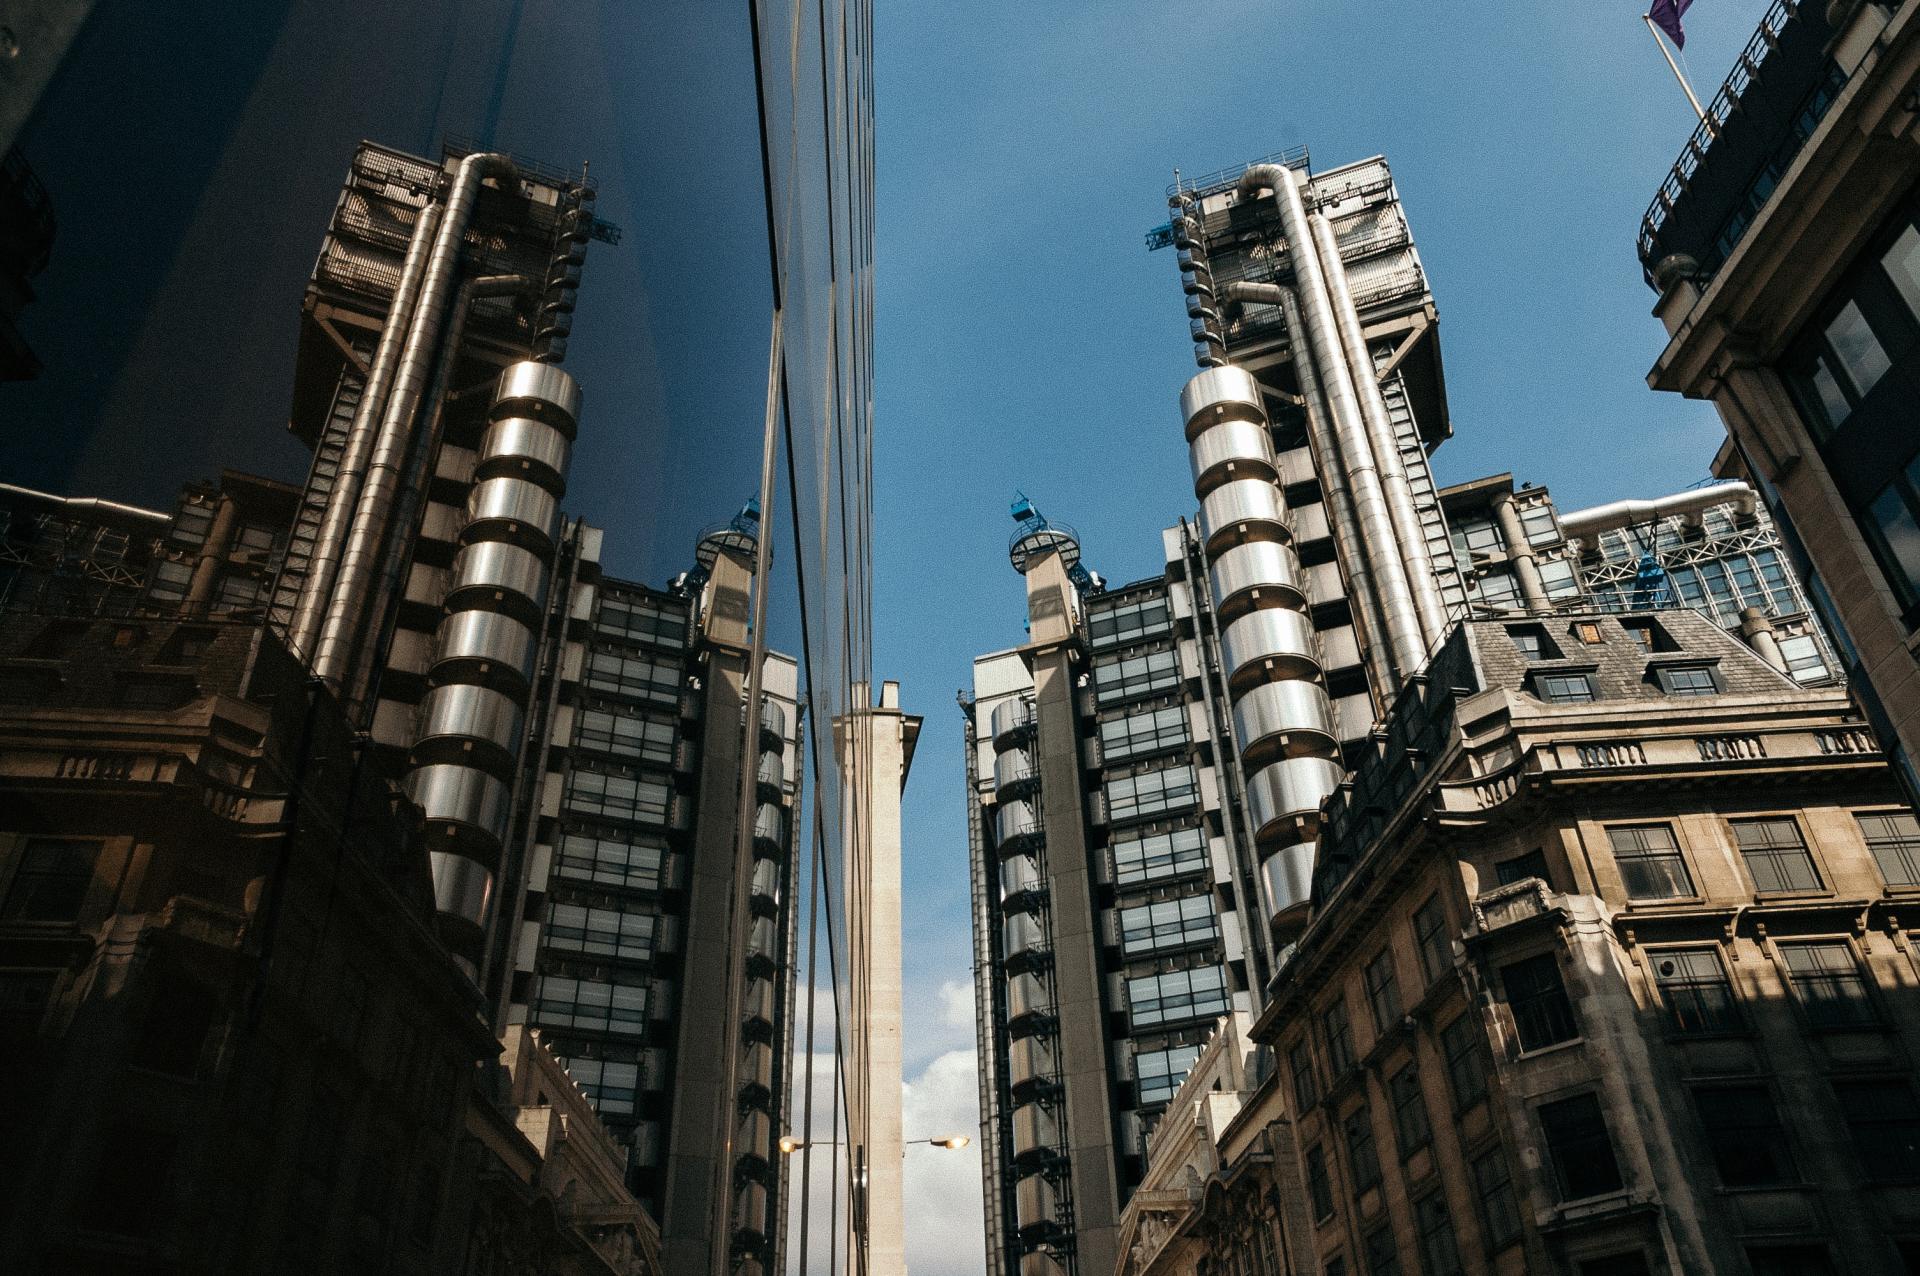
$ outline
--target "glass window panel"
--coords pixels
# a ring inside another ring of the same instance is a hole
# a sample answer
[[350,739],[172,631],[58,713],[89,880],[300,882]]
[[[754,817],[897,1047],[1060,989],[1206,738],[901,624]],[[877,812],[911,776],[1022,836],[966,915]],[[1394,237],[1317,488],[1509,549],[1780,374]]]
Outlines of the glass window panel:
[[1490,1251],[1497,1250],[1518,1239],[1522,1231],[1522,1223],[1511,1181],[1510,1170],[1504,1152],[1497,1148],[1472,1161],[1472,1171]]
[[1575,1200],[1619,1190],[1623,1184],[1611,1140],[1597,1097],[1590,1093],[1539,1106],[1538,1115],[1562,1200]]
[[1691,896],[1694,892],[1689,872],[1671,829],[1664,825],[1612,826],[1607,830],[1617,866],[1630,899],[1659,899]]
[[1731,821],[1736,842],[1757,890],[1763,892],[1815,891],[1822,889],[1822,881],[1796,821],[1790,818]]
[[1903,1079],[1838,1080],[1834,1084],[1860,1163],[1869,1180],[1877,1182],[1912,1182],[1920,1179],[1920,1106],[1909,1083]]
[[1816,1027],[1841,1028],[1875,1023],[1877,1017],[1852,949],[1843,941],[1815,941],[1811,942],[1780,943],[1777,947],[1787,971],[1788,981],[1810,1021]]
[[1920,231],[1911,225],[1904,228],[1882,259],[1883,266],[1912,313],[1920,320]]
[[1553,953],[1545,953],[1502,967],[1502,979],[1522,1050],[1533,1050],[1576,1038],[1579,1031],[1572,1007],[1566,992],[1556,957]]
[[1651,956],[1652,969],[1674,1031],[1685,1033],[1711,1033],[1737,1030],[1741,1025],[1738,1009],[1726,972],[1714,947],[1659,950]]
[[1115,840],[1113,848],[1117,883],[1124,886],[1183,876],[1207,869],[1206,836],[1200,828],[1182,828],[1170,832]]
[[1876,334],[1856,302],[1849,301],[1826,328],[1826,338],[1856,395],[1864,397],[1892,365]]
[[1899,597],[1910,605],[1920,594],[1920,527],[1899,484],[1890,484],[1867,507],[1867,523],[1890,583]]
[[1379,1184],[1382,1176],[1369,1108],[1364,1104],[1345,1118],[1343,1126],[1354,1190],[1356,1196]]
[[1856,814],[1861,834],[1874,858],[1887,885],[1899,887],[1920,886],[1920,823],[1911,811]]
[[1487,1095],[1487,1080],[1484,1056],[1480,1048],[1481,1033],[1473,1011],[1468,1011],[1455,1018],[1441,1033],[1441,1043],[1454,1096],[1456,1110],[1464,1110]]

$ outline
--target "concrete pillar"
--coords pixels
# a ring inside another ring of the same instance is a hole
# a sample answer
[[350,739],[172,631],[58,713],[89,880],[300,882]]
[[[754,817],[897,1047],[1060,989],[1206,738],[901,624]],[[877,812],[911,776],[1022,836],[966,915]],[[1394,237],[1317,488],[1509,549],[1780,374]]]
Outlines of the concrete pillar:
[[1493,504],[1495,516],[1507,545],[1508,560],[1512,563],[1524,603],[1531,610],[1545,610],[1550,604],[1532,547],[1528,541],[1511,493],[1503,491],[1495,495]]
[[221,569],[231,550],[238,521],[238,506],[232,497],[223,495],[219,498],[215,513],[195,566],[183,607],[186,614],[203,614],[211,604]]
[[865,1038],[849,1077],[849,1129],[854,1163],[866,1168],[866,1225],[864,1265],[852,1265],[872,1276],[905,1276],[902,1176],[904,1148],[902,1129],[901,796],[923,719],[900,712],[898,682],[884,682],[878,706],[858,708],[836,733],[847,791],[843,806],[848,839],[845,861],[849,951],[853,1003],[850,1021]]
[[1777,671],[1785,675],[1788,671],[1787,663],[1777,638],[1770,618],[1757,606],[1748,606],[1739,613],[1739,634],[1752,650]]

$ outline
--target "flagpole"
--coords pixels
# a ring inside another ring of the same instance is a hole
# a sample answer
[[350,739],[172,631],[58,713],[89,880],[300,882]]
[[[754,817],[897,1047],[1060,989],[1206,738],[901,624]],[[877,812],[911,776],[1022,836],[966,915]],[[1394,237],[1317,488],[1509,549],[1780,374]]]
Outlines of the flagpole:
[[1649,13],[1643,15],[1643,21],[1700,121],[1711,135],[1718,131],[1711,121],[1661,36]]

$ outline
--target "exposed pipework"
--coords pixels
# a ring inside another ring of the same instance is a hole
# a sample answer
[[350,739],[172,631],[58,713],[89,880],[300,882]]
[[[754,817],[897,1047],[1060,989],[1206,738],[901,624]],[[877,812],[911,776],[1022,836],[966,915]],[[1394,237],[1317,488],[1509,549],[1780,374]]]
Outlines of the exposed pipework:
[[384,408],[408,330],[441,215],[440,205],[430,201],[420,212],[363,390],[348,430],[335,480],[317,533],[308,570],[297,598],[288,634],[289,644],[297,656],[313,661],[375,441]]
[[461,268],[465,239],[483,179],[516,180],[518,171],[506,156],[478,152],[462,159],[452,179],[422,282],[406,324],[406,336],[358,496],[335,581],[331,589],[312,666],[315,675],[339,690],[351,682],[367,622],[369,602],[378,578],[410,452],[416,443],[414,423],[428,386],[436,378],[435,357],[444,362],[456,357],[446,322]]
[[495,873],[499,867],[528,704],[531,633],[544,611],[558,525],[557,501],[565,494],[565,470],[525,463],[520,441],[549,429],[571,440],[577,429],[580,394],[570,375],[550,365],[526,360],[502,372],[476,466],[476,479],[439,633],[407,789],[426,814],[436,903],[446,944],[470,968],[482,953]]
[[1667,517],[1698,518],[1707,508],[1732,502],[1743,515],[1752,515],[1756,508],[1756,494],[1750,486],[1740,480],[1697,488],[1650,500],[1625,499],[1560,515],[1559,520],[1563,535],[1569,538],[1591,536],[1605,531],[1654,522]]
[[1312,233],[1294,172],[1281,165],[1250,166],[1238,184],[1240,196],[1251,199],[1264,189],[1274,192],[1295,273],[1297,295],[1304,322],[1307,355],[1316,366],[1338,450],[1338,464],[1344,466],[1364,552],[1378,595],[1382,625],[1396,671],[1403,678],[1417,671],[1424,660],[1427,645],[1376,461],[1335,320],[1320,257],[1313,247]]
[[[426,502],[426,491],[443,434],[446,404],[472,304],[478,298],[511,295],[528,291],[533,282],[521,275],[471,276],[462,282],[454,300],[449,326],[435,364],[434,377],[423,400],[427,416],[419,430],[413,430],[404,473],[398,486],[391,528],[366,605],[367,642],[355,645],[363,657],[384,652],[394,623]],[[342,684],[343,703],[370,711],[379,688],[380,660],[363,658],[355,662]]]
[[152,524],[157,528],[166,526],[173,519],[171,514],[99,498],[64,497],[8,483],[0,483],[0,496],[57,506],[63,514],[89,520],[103,516],[136,520]]
[[1182,410],[1201,510],[1203,548],[1221,631],[1220,650],[1252,828],[1271,928],[1281,942],[1300,928],[1310,901],[1313,848],[1320,805],[1343,778],[1331,705],[1322,682],[1322,666],[1281,490],[1260,385],[1249,372],[1231,365],[1201,371],[1182,390]]
[[1171,210],[1170,225],[1178,256],[1196,362],[1202,368],[1223,366],[1228,362],[1203,229],[1190,194],[1182,190],[1169,200]]
[[1416,508],[1399,444],[1365,340],[1331,222],[1317,211],[1308,218],[1315,248],[1319,257],[1336,328],[1355,387],[1394,532],[1424,639],[1421,658],[1445,635],[1449,623],[1425,533]]
[[1308,436],[1335,538],[1336,550],[1346,573],[1359,637],[1358,645],[1372,684],[1384,700],[1398,687],[1385,637],[1386,631],[1377,585],[1367,562],[1355,515],[1353,499],[1331,424],[1318,372],[1310,355],[1298,299],[1294,289],[1280,284],[1233,282],[1220,291],[1227,302],[1277,305],[1282,311],[1306,419]]

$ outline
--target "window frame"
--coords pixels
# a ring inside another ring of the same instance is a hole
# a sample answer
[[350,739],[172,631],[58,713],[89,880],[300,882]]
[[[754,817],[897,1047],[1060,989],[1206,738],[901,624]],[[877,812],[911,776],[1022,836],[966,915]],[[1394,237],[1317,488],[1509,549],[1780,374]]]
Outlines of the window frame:
[[[1615,871],[1619,875],[1630,905],[1650,901],[1696,900],[1700,898],[1683,845],[1671,821],[1649,821],[1603,825],[1609,844]],[[1624,868],[1625,863],[1641,864],[1669,858],[1677,863],[1684,890],[1666,894],[1636,893]],[[1664,834],[1671,844],[1671,852],[1650,852],[1644,847],[1634,848],[1638,853],[1623,858],[1619,834],[1652,832],[1656,830]]]
[[[1586,1090],[1535,1105],[1533,1114],[1557,1191],[1557,1200],[1562,1204],[1593,1199],[1624,1191],[1626,1184],[1604,1108],[1596,1091]],[[1611,1167],[1611,1184],[1607,1186],[1587,1182],[1585,1177],[1600,1165],[1593,1155],[1602,1149],[1606,1154],[1606,1164]],[[1581,1118],[1591,1113],[1591,1128],[1577,1128],[1570,1123],[1577,1110]],[[1572,1136],[1570,1141],[1556,1144],[1556,1125],[1562,1137]],[[1596,1187],[1592,1192],[1577,1189],[1589,1186]],[[1562,1123],[1562,1115],[1570,1119]]]
[[1377,1039],[1386,1036],[1398,1026],[1404,1014],[1404,1006],[1399,988],[1393,949],[1390,944],[1378,953],[1364,968],[1363,974],[1366,996]]
[[[106,844],[106,839],[37,835],[20,837],[5,895],[0,897],[0,922],[46,926],[74,926],[84,916]],[[87,864],[83,873],[71,865],[60,870],[33,867],[32,860],[36,851],[47,852],[55,848],[80,850]],[[57,900],[71,904],[52,913],[28,913],[33,898],[51,890],[58,891]]]
[[[1913,811],[1905,808],[1891,808],[1883,810],[1852,811],[1856,830],[1874,862],[1884,884],[1891,891],[1920,890],[1920,820]],[[1907,880],[1896,882],[1888,871],[1886,861],[1882,856],[1881,845],[1889,842],[1908,863]],[[1869,832],[1866,821],[1870,819],[1895,821],[1904,820],[1913,826],[1913,832],[1877,836]]]
[[[1698,1037],[1744,1034],[1748,1028],[1745,1013],[1718,944],[1692,944],[1648,949],[1646,956],[1653,986],[1665,1012],[1668,1033],[1679,1036]],[[1684,967],[1703,958],[1712,963],[1717,979],[1708,980],[1695,973],[1686,973]],[[1724,1004],[1718,1011],[1705,1007],[1701,989],[1718,988],[1724,995]],[[1679,963],[1671,977],[1661,971],[1660,963],[1669,961]],[[1684,993],[1692,1004],[1684,1008],[1677,1003],[1676,992]],[[1687,1021],[1697,1016],[1698,1024]]]
[[1426,986],[1430,987],[1444,975],[1453,971],[1453,951],[1446,906],[1440,892],[1435,891],[1414,912],[1411,919],[1420,963]]
[[[1831,893],[1820,863],[1799,819],[1792,812],[1773,815],[1744,816],[1726,821],[1736,855],[1757,896],[1818,895]],[[1755,852],[1759,853],[1765,863],[1774,864],[1796,848],[1812,880],[1811,885],[1763,885],[1754,864]],[[1747,831],[1756,831],[1769,826],[1784,826],[1792,831],[1794,842],[1771,842],[1750,846],[1745,839]]]
[[[1691,1086],[1695,1116],[1723,1188],[1785,1187],[1797,1184],[1800,1179],[1788,1132],[1768,1087],[1758,1082]],[[1722,1101],[1737,1095],[1744,1100],[1758,1099],[1758,1105],[1746,1114],[1737,1112],[1729,1105],[1716,1112]],[[1767,1168],[1750,1170],[1736,1167],[1764,1161]],[[1706,1096],[1718,1096],[1709,1104]]]
[[[1584,1039],[1579,1016],[1567,991],[1557,952],[1550,950],[1531,954],[1502,964],[1499,969],[1502,995],[1514,1025],[1516,1042],[1523,1056]],[[1515,987],[1516,972],[1551,971],[1551,982],[1539,981],[1537,986]],[[1541,1033],[1550,1034],[1534,1040]]]
[[[1772,945],[1778,955],[1780,973],[1808,1025],[1817,1031],[1878,1028],[1884,1022],[1874,998],[1870,969],[1863,969],[1859,953],[1847,939],[1832,937],[1797,937],[1792,940],[1776,940]],[[1846,968],[1830,967],[1797,971],[1793,964],[1793,954],[1812,954],[1817,950],[1845,955]],[[1804,987],[1815,983],[1827,983],[1835,987],[1852,986],[1858,989],[1858,997],[1809,999]],[[1834,1015],[1819,1007],[1843,1003],[1858,1008],[1843,1015]]]

